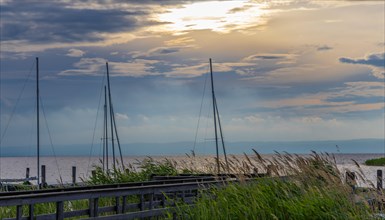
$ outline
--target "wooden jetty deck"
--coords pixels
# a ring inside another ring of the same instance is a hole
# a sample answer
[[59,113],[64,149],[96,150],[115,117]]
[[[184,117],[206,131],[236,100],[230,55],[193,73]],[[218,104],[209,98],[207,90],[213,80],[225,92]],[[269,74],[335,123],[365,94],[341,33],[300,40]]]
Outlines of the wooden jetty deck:
[[[140,219],[150,217],[163,216],[168,213],[175,214],[175,205],[178,201],[182,201],[186,204],[192,204],[201,191],[213,186],[222,186],[231,182],[236,182],[237,180],[219,177],[200,176],[194,177],[184,177],[133,183],[105,185],[75,187],[67,188],[37,190],[35,191],[24,191],[4,192],[0,193],[0,208],[11,208],[16,209],[16,216],[7,219],[7,220],[14,219],[22,220],[27,219],[64,219],[73,217],[87,219]],[[40,204],[51,203],[55,205],[55,213],[37,214],[34,209]],[[84,200],[88,208],[77,210],[65,210],[65,203],[78,200]],[[100,201],[106,198],[112,199],[114,204],[102,207]],[[23,209],[28,209],[28,215],[23,215]]]

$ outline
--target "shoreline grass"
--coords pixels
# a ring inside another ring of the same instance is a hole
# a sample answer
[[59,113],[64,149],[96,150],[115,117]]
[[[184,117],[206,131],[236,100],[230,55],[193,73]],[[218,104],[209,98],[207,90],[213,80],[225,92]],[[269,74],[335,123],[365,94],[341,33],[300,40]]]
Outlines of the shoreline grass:
[[[343,174],[338,171],[334,155],[313,153],[306,156],[277,152],[273,158],[265,159],[255,151],[253,155],[246,155],[242,158],[230,156],[228,165],[221,161],[221,172],[236,174],[240,183],[232,184],[219,188],[203,189],[194,206],[186,206],[181,202],[177,207],[177,215],[182,219],[375,219],[374,215],[381,210],[369,205],[368,200],[373,198],[377,201],[383,201],[384,197],[374,189],[358,190],[352,185],[345,183]],[[150,180],[152,175],[176,175],[184,173],[196,174],[209,173],[214,173],[216,169],[215,159],[196,162],[195,156],[189,156],[189,159],[178,163],[170,160],[157,161],[149,157],[134,166],[129,165],[127,169],[114,169],[107,172],[100,167],[96,167],[95,175],[84,183],[93,185],[145,181]],[[81,201],[65,202],[65,210],[76,210],[88,208],[88,200]],[[50,204],[42,204],[35,208],[36,214],[52,213],[55,207]],[[0,208],[0,219],[14,217],[16,212],[15,208]],[[256,172],[269,174],[269,178],[259,178],[254,181],[243,181],[247,175]],[[101,206],[115,203],[114,199],[104,198]],[[362,174],[357,177],[364,179]],[[134,201],[139,198],[129,198]],[[282,176],[288,177],[283,180]]]

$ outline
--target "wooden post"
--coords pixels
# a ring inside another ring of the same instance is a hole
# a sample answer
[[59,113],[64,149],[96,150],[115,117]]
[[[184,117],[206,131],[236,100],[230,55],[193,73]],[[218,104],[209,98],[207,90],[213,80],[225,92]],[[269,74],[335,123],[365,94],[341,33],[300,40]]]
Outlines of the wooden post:
[[127,196],[122,196],[122,208],[121,209],[122,213],[125,213],[126,211],[127,200]]
[[16,219],[22,219],[23,212],[22,211],[22,207],[24,206],[21,205],[17,205],[16,208]]
[[45,187],[46,183],[46,167],[47,166],[43,165],[41,167],[42,182],[41,180],[42,187]]
[[72,184],[75,185],[76,183],[76,166],[72,166]]
[[166,206],[166,199],[164,191],[162,194],[162,198],[161,196],[162,200],[162,207],[165,208]]
[[140,210],[142,211],[145,209],[144,204],[145,206],[144,195],[142,194],[140,194]]
[[64,202],[62,201],[60,201],[56,203],[56,219],[59,220],[63,220],[64,218]]
[[35,205],[31,204],[29,206],[29,219],[32,220],[34,219],[34,206]]
[[356,174],[354,172],[348,171],[347,170],[345,180],[348,185],[354,189],[355,189],[356,185],[357,185],[356,180]]
[[149,196],[149,208],[150,210],[154,208],[154,203],[153,202],[154,198],[154,194],[152,193],[150,193]]
[[377,170],[377,190],[382,190],[383,188],[383,175],[382,170]]
[[28,166],[26,169],[26,179],[29,179],[30,175],[30,169]]
[[98,198],[93,198],[89,199],[89,216],[92,217],[98,217]]
[[120,197],[115,197],[115,210],[116,214],[121,214],[122,213],[121,210],[120,201]]
[[273,174],[274,165],[268,165],[267,168],[266,172],[267,176],[271,177]]

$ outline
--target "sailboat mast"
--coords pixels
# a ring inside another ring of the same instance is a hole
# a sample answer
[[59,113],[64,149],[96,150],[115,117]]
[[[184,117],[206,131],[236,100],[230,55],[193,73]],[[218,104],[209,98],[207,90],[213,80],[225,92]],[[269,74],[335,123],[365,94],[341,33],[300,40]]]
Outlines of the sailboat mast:
[[212,94],[212,100],[214,121],[215,135],[216,151],[217,169],[218,175],[220,172],[219,153],[218,144],[217,130],[216,113],[215,96],[214,90],[213,75],[212,66],[212,62],[211,58],[209,59],[210,67],[211,82]]
[[230,172],[229,165],[227,157],[227,155],[225,147],[223,135],[220,119],[219,112],[216,100],[216,97],[215,100],[215,108],[217,113],[218,121],[219,131],[220,133],[222,146],[225,159],[226,166],[227,170],[227,172]]
[[125,169],[125,166],[124,166],[122,154],[120,142],[117,130],[115,116],[113,108],[112,109],[113,119],[114,125],[113,125],[114,127],[116,138],[118,146],[120,156],[120,160],[122,168]]
[[106,62],[107,76],[108,95],[109,103],[110,118],[111,134],[112,145],[113,163],[113,167],[115,170],[116,166],[115,155],[114,138],[113,121],[113,113],[112,106],[111,95],[110,86],[109,73],[108,62]]
[[[107,100],[106,91],[106,86],[104,86],[104,111],[103,124],[104,122],[103,131],[103,158],[102,162],[103,170],[104,172],[106,167],[106,162],[107,162],[108,165],[108,149],[107,146],[108,146],[107,141],[107,131],[106,133],[107,127],[107,107],[106,98]],[[107,169],[108,171],[108,166],[107,164]]]
[[40,133],[39,114],[39,59],[40,58],[36,57],[36,96],[37,114],[37,180],[38,188],[40,189],[41,185],[40,187]]

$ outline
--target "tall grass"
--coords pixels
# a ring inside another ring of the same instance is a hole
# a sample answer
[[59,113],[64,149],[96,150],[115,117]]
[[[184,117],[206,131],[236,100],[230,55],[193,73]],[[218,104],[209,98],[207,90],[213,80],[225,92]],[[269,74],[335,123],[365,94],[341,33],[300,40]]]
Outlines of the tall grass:
[[[182,204],[178,206],[178,215],[182,219],[298,219],[375,219],[374,213],[379,211],[370,207],[364,196],[360,197],[355,193],[352,187],[344,183],[343,176],[337,168],[334,157],[326,154],[313,154],[307,157],[289,154],[282,154],[278,153],[270,160],[265,159],[256,152],[254,156],[246,156],[243,161],[233,157],[230,166],[231,172],[246,173],[251,170],[258,170],[269,171],[273,177],[267,178],[261,178],[255,181],[242,181],[219,188],[206,189],[196,201],[195,206],[187,206]],[[281,176],[288,176],[284,179],[278,177]]]
[[[263,157],[254,151],[254,155],[234,156],[228,156],[229,165],[221,162],[221,173],[237,174],[239,182],[224,187],[203,189],[195,205],[191,207],[180,203],[177,208],[177,215],[182,219],[328,219],[374,219],[374,213],[379,212],[376,208],[372,209],[367,202],[369,198],[374,198],[378,201],[384,198],[374,190],[359,191],[344,183],[344,175],[338,171],[335,160],[332,155],[315,153],[306,156],[284,153],[276,153],[274,157]],[[183,173],[217,173],[216,159],[209,157],[205,158],[189,156],[189,158],[178,162],[170,160],[157,161],[149,157],[133,165],[129,165],[126,170],[114,169],[107,172],[100,167],[95,167],[95,174],[84,183],[92,185],[144,181],[150,180],[152,175],[177,175]],[[84,209],[88,207],[88,200],[64,202],[66,211]],[[35,214],[51,213],[55,211],[54,203],[36,204]],[[16,213],[15,208],[1,207],[0,212],[0,219],[14,217]],[[254,181],[248,181],[246,177],[255,172],[262,173],[269,173],[269,178],[259,178]],[[115,198],[103,198],[100,202],[101,207],[115,204]],[[27,207],[23,207],[23,212],[27,215]],[[139,198],[131,197],[133,202]],[[365,178],[360,173],[358,177]]]
[[157,161],[150,157],[149,157],[142,161],[137,161],[137,163],[133,165],[131,164],[125,169],[114,168],[111,170],[105,171],[99,166],[95,166],[94,172],[92,176],[87,180],[84,181],[89,185],[108,184],[118,183],[135,182],[146,181],[150,180],[153,175],[168,175],[173,176],[183,172],[190,172],[186,170],[180,171],[176,167],[176,162],[166,159],[161,161]]

